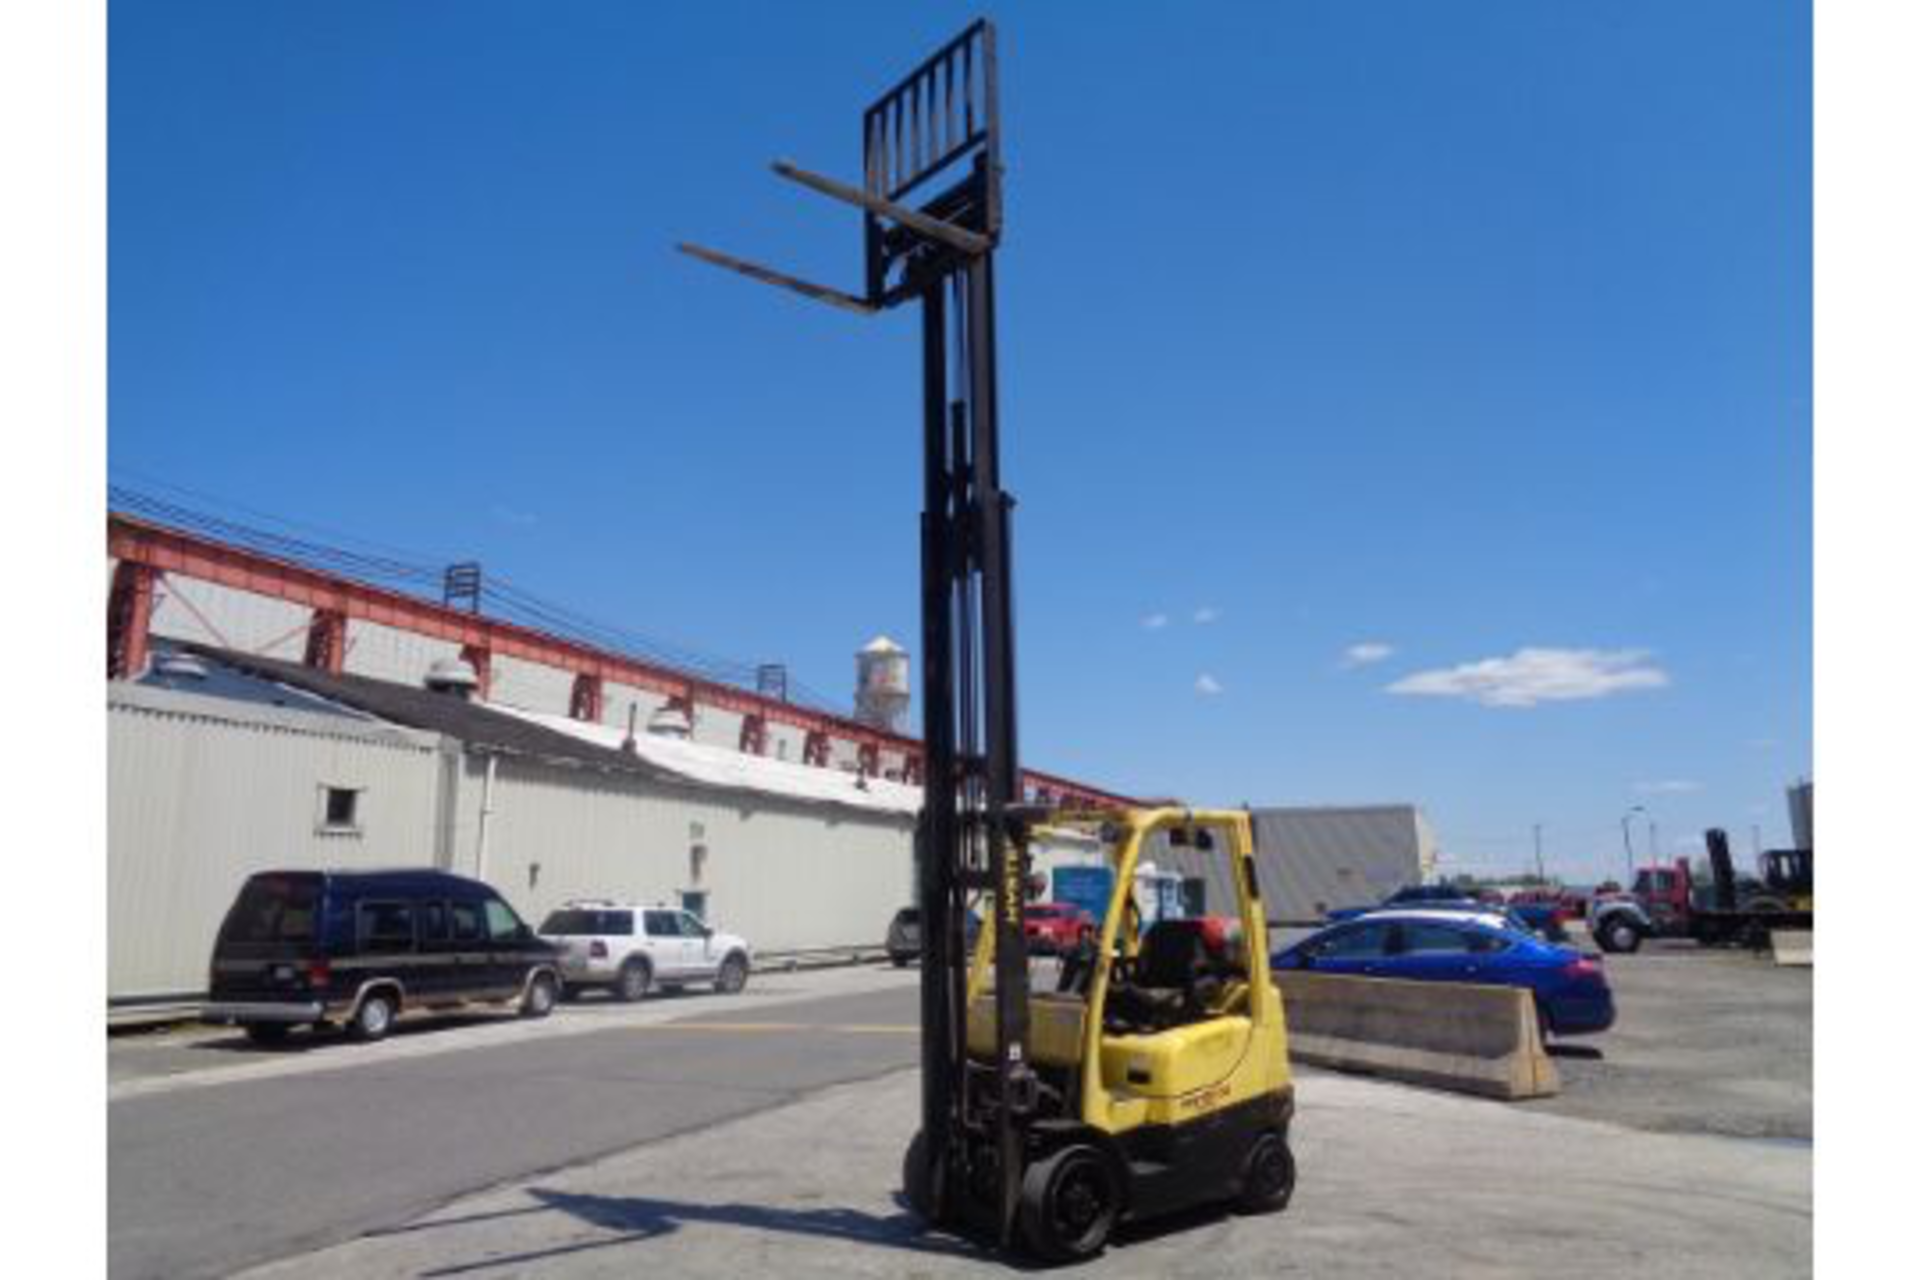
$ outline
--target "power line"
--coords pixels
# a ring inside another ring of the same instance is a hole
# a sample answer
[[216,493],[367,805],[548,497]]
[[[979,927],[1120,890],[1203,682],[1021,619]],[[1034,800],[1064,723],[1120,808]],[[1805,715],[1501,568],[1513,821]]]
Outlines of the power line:
[[[377,549],[378,555],[269,529],[194,508],[123,485],[109,483],[110,508],[311,567],[417,595],[433,596],[443,584],[444,564],[413,558],[416,554],[360,540],[362,545]],[[506,578],[484,577],[484,592],[491,616],[715,683],[755,690],[759,664],[712,655],[595,618],[535,594]],[[836,715],[847,715],[847,706],[789,678],[789,702]],[[250,515],[289,528],[299,528],[291,522],[247,509]],[[162,485],[177,492],[192,493],[172,485]]]

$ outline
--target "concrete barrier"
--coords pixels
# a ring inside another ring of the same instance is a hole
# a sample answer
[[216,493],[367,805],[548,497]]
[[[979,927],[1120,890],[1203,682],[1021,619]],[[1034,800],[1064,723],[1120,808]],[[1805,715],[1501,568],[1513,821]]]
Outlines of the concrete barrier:
[[1282,970],[1274,974],[1284,999],[1290,1055],[1297,1061],[1507,1100],[1552,1096],[1561,1088],[1557,1070],[1545,1051],[1531,991],[1521,988],[1349,977]]
[[1812,930],[1773,930],[1770,935],[1771,946],[1776,964],[1781,966],[1810,967],[1814,964],[1814,935]]

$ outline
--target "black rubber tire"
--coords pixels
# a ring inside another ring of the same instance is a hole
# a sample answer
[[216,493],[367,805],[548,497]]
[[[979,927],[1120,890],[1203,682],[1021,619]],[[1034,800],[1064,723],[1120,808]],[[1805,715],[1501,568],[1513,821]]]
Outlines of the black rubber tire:
[[1285,1209],[1290,1201],[1295,1181],[1295,1163],[1285,1136],[1277,1130],[1269,1130],[1258,1137],[1250,1148],[1243,1164],[1240,1191],[1236,1206],[1241,1213],[1251,1214],[1277,1212]]
[[242,1029],[253,1044],[266,1046],[284,1043],[290,1029],[288,1024],[276,1022],[246,1024]]
[[639,1001],[647,995],[652,985],[652,971],[649,963],[641,958],[627,961],[622,968],[613,988],[616,999],[630,1003]]
[[932,1172],[928,1164],[926,1139],[923,1132],[916,1131],[905,1152],[902,1171],[902,1189],[909,1208],[924,1220],[932,1221]]
[[355,1011],[349,1026],[349,1033],[354,1039],[364,1042],[375,1042],[386,1037],[398,1012],[398,1002],[389,991],[375,991],[366,996]]
[[730,995],[739,994],[746,986],[749,973],[748,963],[744,956],[736,953],[728,956],[723,961],[715,978],[714,989],[718,993]]
[[519,1013],[521,1017],[531,1019],[545,1018],[550,1015],[559,997],[558,984],[550,975],[542,974],[532,980],[520,1004]]
[[1603,924],[1597,940],[1603,951],[1616,954],[1632,954],[1639,949],[1642,939],[1642,931],[1627,921],[1611,921]]
[[1019,1210],[1019,1226],[1022,1239],[1035,1258],[1050,1265],[1079,1262],[1099,1255],[1120,1213],[1120,1176],[1109,1157],[1095,1146],[1073,1143],[1029,1166],[1022,1181]]

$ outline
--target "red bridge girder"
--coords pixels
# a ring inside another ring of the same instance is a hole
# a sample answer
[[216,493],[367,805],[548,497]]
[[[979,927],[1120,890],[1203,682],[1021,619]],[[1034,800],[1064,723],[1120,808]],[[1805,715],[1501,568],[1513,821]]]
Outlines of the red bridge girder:
[[[513,623],[460,610],[181,530],[117,513],[108,514],[108,553],[121,562],[109,597],[109,675],[138,674],[141,666],[125,662],[133,655],[144,665],[154,577],[165,572],[308,607],[317,615],[309,630],[309,657],[344,662],[346,622],[365,621],[461,646],[482,681],[489,683],[497,659],[508,657],[563,670],[598,683],[612,682],[661,694],[686,708],[713,707],[807,734],[806,760],[826,765],[830,738],[849,742],[867,759],[885,749],[905,757],[905,776],[918,778],[923,773],[921,745],[916,739],[875,729],[854,720],[775,699]],[[1022,781],[1029,792],[1049,792],[1064,802],[1094,805],[1126,805],[1126,797],[1027,769]]]

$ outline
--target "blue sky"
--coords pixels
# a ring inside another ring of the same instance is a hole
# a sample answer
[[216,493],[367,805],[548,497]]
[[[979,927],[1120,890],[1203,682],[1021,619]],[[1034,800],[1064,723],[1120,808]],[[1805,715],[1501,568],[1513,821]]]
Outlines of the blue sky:
[[[1811,769],[1811,31],[1807,5],[1708,0],[1325,3],[1022,5],[1000,9],[1008,213],[999,277],[1005,476],[1021,502],[1016,535],[1023,749],[1027,762],[1122,789],[1233,804],[1416,800],[1429,811],[1451,866],[1494,870],[1528,862],[1540,822],[1550,865],[1577,877],[1619,872],[1621,814],[1645,805],[1670,853],[1711,824],[1785,844],[1784,783]],[[669,250],[691,237],[853,287],[858,218],[767,175],[772,157],[854,177],[861,106],[975,12],[949,4],[197,3],[110,7],[109,462],[116,481],[176,486],[435,559],[473,558],[549,598],[646,634],[740,661],[783,660],[813,689],[850,691],[853,650],[877,631],[917,644],[918,327],[910,313],[864,321],[715,273]]]

